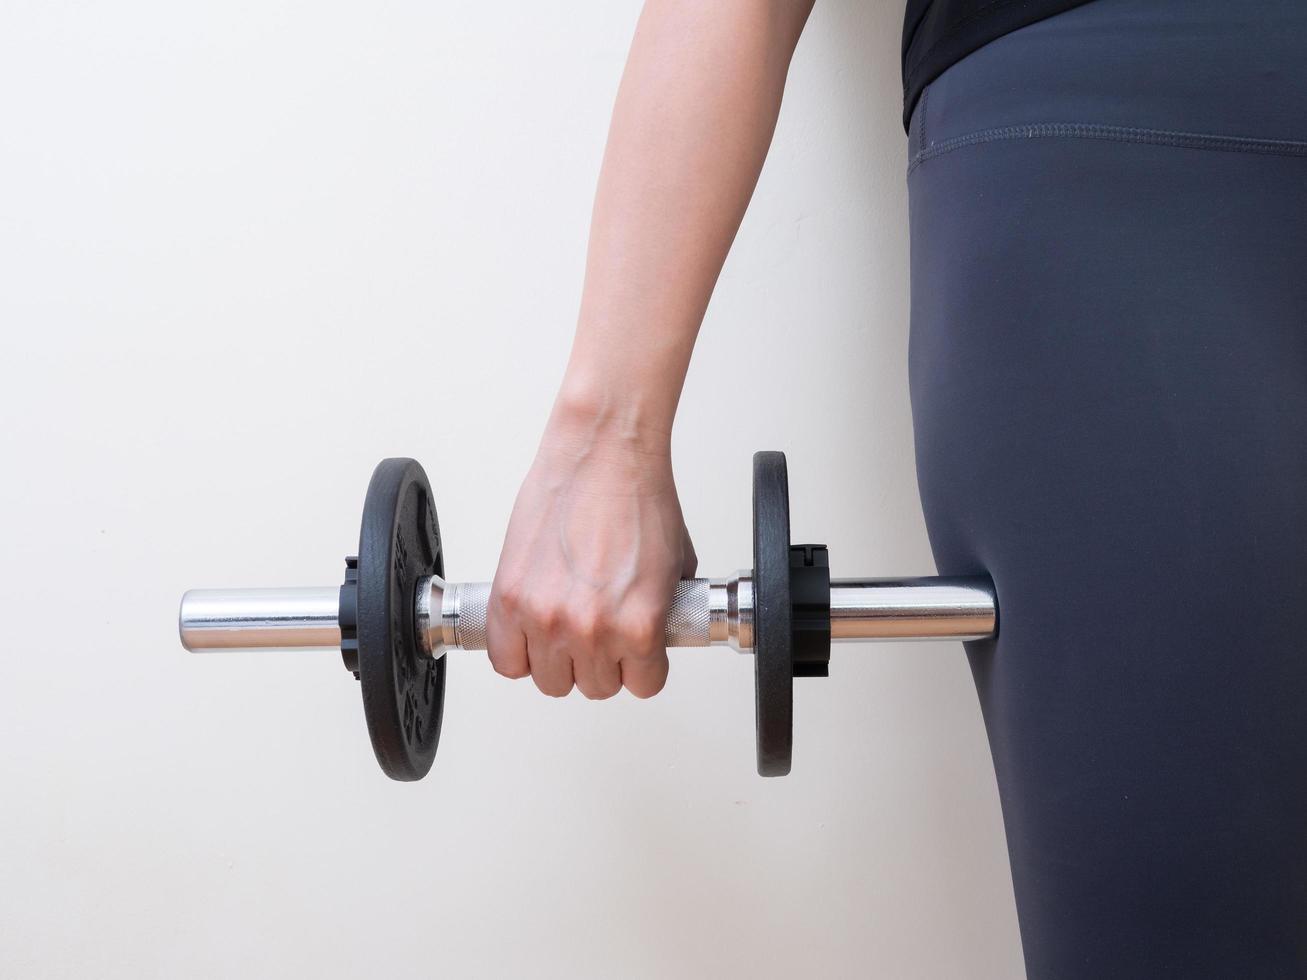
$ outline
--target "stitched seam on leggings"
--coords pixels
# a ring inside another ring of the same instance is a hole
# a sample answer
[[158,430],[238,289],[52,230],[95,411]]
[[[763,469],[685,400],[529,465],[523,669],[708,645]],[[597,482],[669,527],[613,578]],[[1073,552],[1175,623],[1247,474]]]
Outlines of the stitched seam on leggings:
[[991,142],[1041,138],[1072,138],[1172,146],[1185,148],[1299,157],[1307,157],[1307,141],[1267,139],[1083,123],[1044,123],[999,127],[947,139],[919,151],[909,163],[908,175],[927,160],[963,147]]
[[917,156],[920,156],[926,152],[926,118],[927,102],[930,86],[926,86],[921,92],[918,119],[918,151]]

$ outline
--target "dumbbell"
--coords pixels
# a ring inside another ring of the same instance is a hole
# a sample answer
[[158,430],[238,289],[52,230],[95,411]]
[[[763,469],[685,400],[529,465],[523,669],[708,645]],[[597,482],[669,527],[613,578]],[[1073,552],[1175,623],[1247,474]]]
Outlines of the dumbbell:
[[[431,486],[420,464],[409,458],[384,459],[375,469],[366,494],[357,556],[347,557],[344,584],[319,588],[191,590],[182,597],[178,622],[182,644],[188,651],[339,649],[346,668],[360,681],[365,717],[375,755],[386,775],[398,780],[419,780],[430,770],[440,738],[448,652],[485,649],[489,583],[453,583],[444,579],[444,556]],[[826,546],[790,544],[787,462],[780,452],[758,452],[753,459],[753,567],[726,577],[680,581],[664,626],[667,647],[729,646],[754,656],[757,769],[762,776],[786,775],[792,767],[794,678],[828,676],[831,642],[921,639],[979,640],[996,634],[997,608],[992,581],[986,576],[901,578],[830,579]]]

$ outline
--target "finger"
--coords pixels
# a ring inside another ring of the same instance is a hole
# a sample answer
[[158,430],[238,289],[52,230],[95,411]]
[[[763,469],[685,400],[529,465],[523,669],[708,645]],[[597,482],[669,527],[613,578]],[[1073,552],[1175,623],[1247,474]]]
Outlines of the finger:
[[621,659],[622,681],[624,686],[639,698],[650,698],[663,689],[668,674],[665,627],[668,596],[664,603],[656,605],[648,604],[630,608],[621,631],[625,644]]
[[548,696],[562,698],[570,693],[574,685],[573,664],[562,645],[539,633],[530,633],[527,637],[527,656],[533,681],[539,690]]
[[619,692],[622,686],[622,671],[619,661],[607,650],[596,650],[588,656],[575,656],[572,660],[575,684],[585,697],[592,700],[601,700],[610,698]]
[[524,677],[530,672],[525,635],[492,584],[492,591],[487,607],[487,654],[496,672],[506,677],[517,679]]
[[571,660],[576,687],[589,699],[600,700],[611,697],[621,690],[620,652],[614,653],[615,632],[600,609],[592,602],[576,600],[571,604],[559,639]]
[[665,651],[658,657],[645,656],[624,658],[621,663],[621,683],[635,696],[642,699],[652,697],[660,692],[665,685],[668,676],[669,666]]

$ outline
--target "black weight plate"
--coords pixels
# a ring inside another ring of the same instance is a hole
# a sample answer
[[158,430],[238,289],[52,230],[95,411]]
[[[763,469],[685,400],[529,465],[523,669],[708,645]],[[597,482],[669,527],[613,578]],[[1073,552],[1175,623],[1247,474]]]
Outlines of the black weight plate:
[[793,678],[788,484],[785,454],[779,452],[756,452],[753,458],[753,520],[754,562],[753,577],[757,760],[758,773],[763,776],[781,776],[790,773],[792,756]]
[[432,766],[440,734],[445,682],[445,659],[433,660],[419,655],[415,621],[416,589],[420,579],[433,574],[444,575],[436,509],[427,475],[414,459],[394,458],[381,461],[372,475],[365,502],[358,555],[357,616],[358,663],[365,715],[375,755],[384,772],[393,779],[409,781],[422,778]]

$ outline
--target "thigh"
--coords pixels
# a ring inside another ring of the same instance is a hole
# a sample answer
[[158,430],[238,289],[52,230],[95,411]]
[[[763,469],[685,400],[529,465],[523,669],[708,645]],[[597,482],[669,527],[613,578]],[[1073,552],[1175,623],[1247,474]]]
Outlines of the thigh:
[[[1257,28],[1285,61],[1244,58],[1249,31],[1227,4],[1100,0],[997,40],[940,76],[914,114],[909,182],[912,249],[911,387],[920,493],[940,573],[990,572],[1000,601],[998,638],[967,645],[1000,788],[1026,961],[1031,977],[1307,976],[1307,68],[1307,14],[1294,2],[1267,2]],[[1225,80],[1220,88],[1188,90],[1202,71]]]

